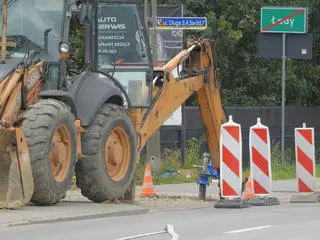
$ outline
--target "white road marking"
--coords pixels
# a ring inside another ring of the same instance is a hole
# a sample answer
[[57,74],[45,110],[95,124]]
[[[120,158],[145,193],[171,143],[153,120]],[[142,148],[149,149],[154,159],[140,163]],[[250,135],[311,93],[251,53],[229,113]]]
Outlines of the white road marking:
[[223,233],[232,234],[244,232],[258,230],[273,227],[270,225],[265,225],[267,226],[263,226],[248,228],[237,230],[225,232]]

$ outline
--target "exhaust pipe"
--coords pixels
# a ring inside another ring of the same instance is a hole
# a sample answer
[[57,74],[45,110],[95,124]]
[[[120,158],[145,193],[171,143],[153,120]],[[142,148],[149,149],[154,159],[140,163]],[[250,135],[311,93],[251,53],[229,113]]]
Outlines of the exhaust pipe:
[[1,53],[2,63],[4,64],[6,62],[7,52],[7,17],[8,6],[8,2],[7,0],[3,0],[2,9],[2,38]]

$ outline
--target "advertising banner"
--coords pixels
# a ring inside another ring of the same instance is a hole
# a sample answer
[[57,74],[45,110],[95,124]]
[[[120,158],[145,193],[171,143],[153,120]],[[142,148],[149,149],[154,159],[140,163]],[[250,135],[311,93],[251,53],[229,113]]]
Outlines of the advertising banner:
[[[157,29],[157,61],[164,62],[168,61],[176,55],[182,50],[183,44],[183,30],[179,29]],[[183,17],[183,5],[158,5],[157,12],[157,17]],[[141,9],[142,15],[144,12],[144,6],[142,6]],[[151,7],[149,9],[149,16],[152,14]]]

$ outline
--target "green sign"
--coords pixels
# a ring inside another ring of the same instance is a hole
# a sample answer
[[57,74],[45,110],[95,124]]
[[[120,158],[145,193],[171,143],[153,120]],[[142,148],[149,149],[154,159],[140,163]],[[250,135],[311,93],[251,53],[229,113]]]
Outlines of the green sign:
[[261,10],[261,32],[270,33],[298,33],[302,34],[307,32],[307,8],[281,7],[262,7]]

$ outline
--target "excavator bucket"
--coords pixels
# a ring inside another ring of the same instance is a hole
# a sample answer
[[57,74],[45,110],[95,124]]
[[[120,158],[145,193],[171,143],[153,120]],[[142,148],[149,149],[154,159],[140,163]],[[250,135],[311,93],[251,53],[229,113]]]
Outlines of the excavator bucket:
[[0,209],[17,209],[26,205],[31,199],[34,189],[32,172],[28,149],[23,132],[21,128],[0,128],[0,201]]

